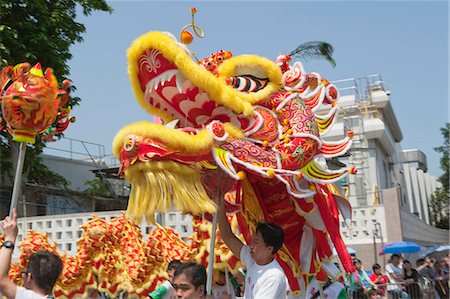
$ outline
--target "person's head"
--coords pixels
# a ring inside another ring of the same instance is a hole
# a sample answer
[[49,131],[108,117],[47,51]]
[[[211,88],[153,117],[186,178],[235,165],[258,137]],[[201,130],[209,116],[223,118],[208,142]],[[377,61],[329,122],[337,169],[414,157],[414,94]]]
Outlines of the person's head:
[[421,258],[420,258],[416,260],[416,267],[419,267],[423,265],[424,263],[425,265],[425,259]]
[[173,278],[175,270],[182,264],[182,262],[178,260],[172,260],[168,265],[167,269],[167,273],[169,277],[169,281],[172,282],[173,282]]
[[176,297],[179,299],[196,299],[205,298],[206,292],[206,270],[204,266],[193,262],[189,262],[179,266],[175,271],[174,276],[173,285],[175,292]]
[[53,253],[46,251],[39,251],[39,252],[32,254],[28,263],[27,270],[23,273],[24,285],[26,288],[37,291],[41,291],[47,294],[51,294],[52,290],[62,271],[63,267],[63,263],[59,256]]
[[357,271],[361,270],[362,266],[362,264],[361,260],[360,260],[356,258],[355,258],[352,260],[355,267]]
[[375,263],[372,267],[373,272],[377,275],[380,275],[381,273],[381,266],[377,263]]
[[434,266],[434,259],[427,256],[425,259],[425,264],[426,262],[427,267],[433,268]]
[[409,260],[404,260],[403,263],[403,269],[406,271],[408,271],[412,269],[412,266]]
[[395,264],[393,265],[398,266],[400,263],[400,255],[396,254],[392,254],[391,259],[392,264]]
[[253,258],[257,264],[264,264],[273,260],[275,253],[282,247],[284,240],[284,232],[282,228],[278,225],[273,223],[260,222],[257,226],[255,232],[252,237],[252,240],[250,244],[250,251]]
[[215,283],[219,285],[225,285],[226,283],[226,272],[222,271],[215,271],[214,274],[215,277],[214,278]]
[[450,255],[446,255],[443,259],[443,260],[447,266],[447,268],[449,264],[450,266]]

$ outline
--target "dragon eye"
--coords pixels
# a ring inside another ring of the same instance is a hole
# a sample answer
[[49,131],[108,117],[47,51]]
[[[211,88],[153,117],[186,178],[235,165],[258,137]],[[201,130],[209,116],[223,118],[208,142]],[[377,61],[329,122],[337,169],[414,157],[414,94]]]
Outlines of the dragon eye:
[[218,56],[217,59],[218,61],[222,61],[223,59],[223,57],[222,56]]
[[211,62],[207,62],[206,64],[207,66],[211,66]]

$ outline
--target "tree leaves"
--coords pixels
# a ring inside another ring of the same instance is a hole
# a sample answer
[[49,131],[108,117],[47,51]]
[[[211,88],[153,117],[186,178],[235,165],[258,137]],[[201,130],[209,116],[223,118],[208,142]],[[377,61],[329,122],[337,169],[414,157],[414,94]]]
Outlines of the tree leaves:
[[449,182],[450,178],[449,173],[449,156],[450,144],[449,139],[450,127],[450,123],[446,123],[444,127],[440,129],[442,135],[444,139],[444,145],[434,148],[435,151],[442,154],[440,161],[441,165],[440,166],[444,172],[439,178],[440,183],[441,181],[442,186],[441,188],[437,188],[435,192],[432,196],[429,205],[431,217],[433,221],[433,225],[439,228],[449,229],[449,213],[450,197]]

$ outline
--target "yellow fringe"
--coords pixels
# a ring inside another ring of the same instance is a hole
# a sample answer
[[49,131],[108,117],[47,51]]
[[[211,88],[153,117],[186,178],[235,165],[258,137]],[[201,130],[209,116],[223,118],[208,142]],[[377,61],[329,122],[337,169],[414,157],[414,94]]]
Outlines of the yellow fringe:
[[140,163],[129,167],[125,172],[125,177],[132,185],[127,212],[127,216],[133,218],[137,223],[141,222],[144,215],[148,223],[155,223],[154,213],[157,211],[165,212],[173,208],[187,213],[198,214],[205,212],[211,213],[215,211],[215,206],[208,196],[201,182],[199,173],[195,170],[187,166],[171,161],[159,161],[155,162]]
[[[240,56],[223,63],[219,71],[223,71],[221,78],[218,78],[198,65],[183,49],[179,47],[176,41],[166,34],[159,32],[150,32],[141,36],[135,40],[127,51],[128,61],[128,72],[133,90],[138,101],[143,108],[151,114],[155,114],[166,120],[170,120],[166,113],[147,104],[144,99],[144,92],[141,87],[138,77],[139,68],[138,63],[139,59],[144,51],[153,48],[163,53],[164,57],[173,63],[182,72],[184,76],[196,86],[208,93],[210,97],[219,103],[231,108],[235,113],[250,116],[253,112],[252,104],[258,102],[273,93],[280,88],[281,78],[281,71],[275,63],[265,58],[254,56]],[[254,93],[248,93],[240,92],[225,83],[224,77],[233,75],[233,71],[238,67],[238,63],[248,66],[249,65],[262,69],[268,76],[271,81],[264,89]]]
[[120,151],[126,138],[130,134],[152,138],[160,141],[169,148],[178,150],[183,154],[194,154],[210,150],[212,147],[213,140],[210,133],[205,129],[200,130],[197,135],[192,135],[181,131],[168,128],[160,124],[151,123],[146,121],[142,121],[129,124],[123,127],[116,135],[113,141],[112,148],[113,146],[113,152],[116,157],[119,157]]
[[231,123],[225,123],[224,125],[226,132],[230,134],[230,136],[242,139],[243,137],[244,139],[244,134],[241,129],[237,128],[236,126]]

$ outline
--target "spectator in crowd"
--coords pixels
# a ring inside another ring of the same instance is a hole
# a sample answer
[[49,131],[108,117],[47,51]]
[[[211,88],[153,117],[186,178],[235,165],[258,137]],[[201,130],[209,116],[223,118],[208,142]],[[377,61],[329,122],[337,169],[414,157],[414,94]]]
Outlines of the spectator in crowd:
[[421,282],[423,287],[427,289],[429,288],[433,288],[433,297],[436,299],[440,299],[439,292],[435,289],[434,289],[436,273],[434,267],[430,258],[425,259],[421,258],[416,261],[417,270],[419,273]]
[[212,295],[213,293],[215,299],[230,299],[234,298],[234,294],[231,290],[231,286],[230,285],[227,281],[226,272],[222,271],[218,271],[213,274],[215,274],[214,279],[214,283],[212,287]]
[[275,259],[277,251],[282,247],[284,240],[284,232],[281,227],[273,223],[258,223],[255,233],[253,234],[250,246],[243,244],[233,233],[226,217],[223,197],[219,195],[218,210],[218,221],[220,233],[223,240],[228,247],[235,256],[239,256],[241,260],[247,268],[244,298],[249,299],[255,298],[274,299],[286,298],[287,286],[287,280],[281,267]]
[[179,266],[175,271],[173,281],[173,286],[175,293],[177,299],[206,299],[206,270],[204,266],[193,262],[189,262]]
[[388,287],[388,292],[392,293],[395,298],[409,299],[409,295],[404,290],[403,283],[404,281],[402,277],[404,272],[400,266],[400,256],[397,254],[393,254],[390,259],[390,263],[387,264],[385,268],[387,276],[391,284]]
[[7,216],[4,220],[0,222],[0,227],[3,231],[4,237],[4,242],[0,246],[0,294],[9,299],[41,299],[52,298],[52,290],[61,273],[63,268],[63,264],[59,256],[53,253],[46,251],[40,251],[31,255],[25,272],[22,272],[24,287],[18,286],[9,279],[8,273],[10,268],[11,258],[18,233],[17,220],[17,215],[14,208],[12,217]]
[[443,261],[444,261],[444,263],[445,261],[447,272],[450,267],[450,252],[448,255],[444,256]]
[[416,269],[413,269],[411,263],[407,260],[406,259],[403,263],[403,275],[402,277],[404,280],[406,288],[406,291],[410,297],[414,299],[418,299],[423,297],[419,286],[420,275]]
[[449,277],[449,270],[448,265],[444,260],[440,260],[435,263],[435,272],[437,275],[438,276],[443,278],[444,279],[448,279]]
[[449,298],[449,273],[447,268],[446,270],[446,263],[443,261],[439,261],[435,262],[435,275],[436,273],[435,282],[435,286],[436,290],[441,298]]
[[386,284],[390,282],[389,281],[388,277],[382,273],[382,270],[380,265],[376,263],[377,264],[374,264],[372,268],[373,272],[369,277],[371,281],[375,283],[378,287],[378,292],[381,296],[385,296],[386,294],[386,288],[387,290]]
[[436,276],[434,268],[430,259],[429,258],[425,259],[421,258],[416,261],[417,272],[418,271],[420,276],[424,279],[428,280],[430,282],[434,281],[435,276]]
[[364,298],[368,295],[369,289],[368,287],[371,286],[375,289],[378,288],[375,283],[371,281],[367,274],[362,268],[362,263],[360,259],[353,259],[353,263],[356,269],[356,271],[359,277],[355,277],[355,274],[350,274],[348,281],[349,295],[350,293],[351,298]]
[[173,276],[176,269],[182,264],[180,260],[174,260],[169,263],[167,268],[167,272],[169,279],[165,281],[156,289],[151,293],[150,293],[149,297],[152,299],[174,299],[176,298],[174,292],[173,285]]

